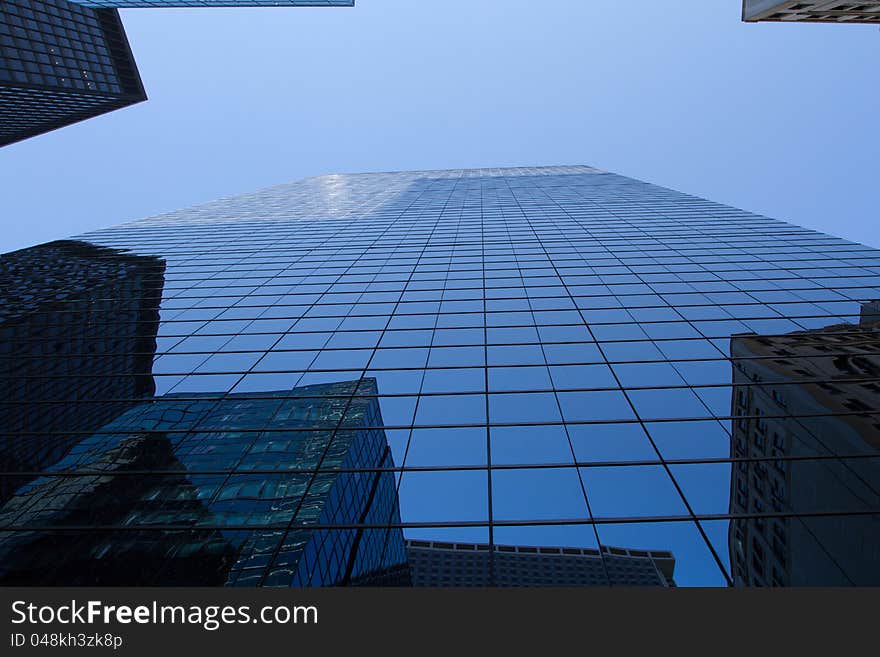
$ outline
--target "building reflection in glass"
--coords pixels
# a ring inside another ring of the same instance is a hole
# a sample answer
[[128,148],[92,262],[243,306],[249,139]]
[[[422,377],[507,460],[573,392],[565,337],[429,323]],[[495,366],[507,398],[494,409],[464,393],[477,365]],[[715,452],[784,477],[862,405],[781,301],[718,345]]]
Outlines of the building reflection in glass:
[[735,585],[775,586],[880,585],[880,518],[871,512],[880,506],[880,423],[875,413],[880,406],[880,306],[876,302],[863,305],[860,325],[844,324],[774,336],[742,335],[731,338],[734,382],[732,458],[739,460],[733,467],[730,514],[741,517],[731,521],[729,536],[731,560]]
[[410,583],[401,528],[383,527],[400,522],[391,454],[382,430],[375,379],[300,387],[289,391],[225,395],[195,394],[170,395],[132,408],[80,443],[42,477],[19,489],[0,511],[0,525],[20,528],[0,538],[0,581],[4,584],[55,585],[161,585],[318,586]]
[[[84,433],[95,431],[143,399],[155,394],[151,368],[156,342],[165,265],[161,259],[98,246],[80,241],[57,241],[3,255],[0,264],[0,473],[38,472],[62,459]],[[0,504],[34,476],[24,474],[0,477]]]
[[541,167],[323,176],[97,231],[85,238],[123,252],[76,242],[49,245],[4,257],[2,428],[5,484],[0,544],[4,580],[37,583],[134,581],[123,561],[145,563],[139,583],[202,583],[240,585],[398,584],[407,582],[405,539],[454,545],[449,579],[467,554],[489,552],[496,565],[514,555],[523,568],[493,571],[494,584],[551,581],[570,556],[582,582],[617,583],[611,563],[651,567],[654,578],[674,562],[675,586],[728,586],[733,584],[876,583],[877,433],[876,303],[857,322],[862,301],[880,298],[880,251],[589,167]]
[[425,587],[578,587],[601,586],[640,586],[675,587],[674,577],[675,559],[672,553],[664,551],[633,550],[604,546],[600,550],[585,548],[494,545],[408,540],[406,546],[414,586]]

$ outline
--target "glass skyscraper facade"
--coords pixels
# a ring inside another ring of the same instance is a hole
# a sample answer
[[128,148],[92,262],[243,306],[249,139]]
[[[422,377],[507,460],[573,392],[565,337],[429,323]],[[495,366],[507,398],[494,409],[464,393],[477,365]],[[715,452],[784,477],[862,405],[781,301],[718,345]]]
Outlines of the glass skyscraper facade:
[[674,586],[675,557],[669,552],[634,550],[603,546],[601,551],[587,548],[493,545],[410,540],[405,546],[413,587],[558,587],[635,586],[665,587]]
[[374,379],[355,381],[301,387],[288,391],[230,394],[220,398],[212,393],[166,395],[137,405],[74,446],[34,482],[21,488],[0,511],[0,523],[56,526],[59,532],[15,532],[0,537],[0,583],[167,585],[224,584],[238,586],[323,586],[353,584],[400,570],[407,565],[401,528],[362,529],[358,526],[400,524],[390,450],[383,436]]
[[[132,255],[74,240],[60,240],[10,254],[0,258],[0,368],[3,384],[0,390],[0,467],[4,473],[32,473],[19,476],[9,474],[0,479],[0,503],[7,501],[17,488],[63,456],[87,432],[97,430],[143,398],[151,398],[156,390],[151,373],[159,315],[165,262],[158,258]],[[71,374],[79,375],[78,386],[69,385]],[[103,320],[107,317],[115,318],[114,324]]]
[[93,9],[61,0],[3,0],[0,4],[0,147],[8,144],[145,100],[146,96],[118,14],[115,9]]
[[129,7],[136,8],[191,7],[253,7],[258,6],[305,7],[353,7],[356,0],[69,0],[81,5],[90,7],[119,8]]
[[116,7],[245,7],[268,6],[299,7],[354,7],[354,0],[1,0],[0,5],[0,147],[146,100],[146,95]]
[[[17,583],[114,582],[124,553],[149,563],[150,582],[248,585],[440,584],[471,575],[493,585],[540,584],[688,586],[878,584],[880,501],[878,438],[880,252],[865,246],[585,166],[322,176],[82,235],[75,241],[100,279],[126,262],[147,264],[152,274],[135,283],[94,289],[92,302],[66,291],[62,276],[44,304],[20,292],[3,305],[41,331],[17,329],[3,352],[2,416],[19,413],[16,425],[2,428],[9,445],[48,444],[57,435],[58,449],[27,461],[5,458],[0,530],[2,580]],[[107,409],[84,426],[39,420],[40,416],[77,418],[79,408]],[[42,246],[2,257],[35,268]],[[43,289],[40,275],[12,277]],[[137,307],[159,315],[152,323],[136,315]],[[80,356],[88,366],[61,368]],[[147,376],[150,385],[118,384]]]

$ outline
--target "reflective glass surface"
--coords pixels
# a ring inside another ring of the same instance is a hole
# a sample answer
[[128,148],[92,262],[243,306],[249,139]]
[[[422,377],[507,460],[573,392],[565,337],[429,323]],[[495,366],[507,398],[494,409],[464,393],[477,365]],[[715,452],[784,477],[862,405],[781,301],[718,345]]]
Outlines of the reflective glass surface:
[[353,7],[356,0],[68,0],[71,2],[88,7],[105,8],[115,8],[134,7],[151,8],[174,7],[239,7],[272,6],[317,7]]
[[[375,585],[414,586],[772,586],[880,584],[880,274],[880,251],[592,168],[578,166],[321,176],[4,255],[0,267],[0,377],[0,584]],[[136,574],[124,566],[134,557],[145,566]]]
[[0,146],[142,101],[146,98],[118,13],[112,9],[93,9],[61,0],[3,0],[0,4]]

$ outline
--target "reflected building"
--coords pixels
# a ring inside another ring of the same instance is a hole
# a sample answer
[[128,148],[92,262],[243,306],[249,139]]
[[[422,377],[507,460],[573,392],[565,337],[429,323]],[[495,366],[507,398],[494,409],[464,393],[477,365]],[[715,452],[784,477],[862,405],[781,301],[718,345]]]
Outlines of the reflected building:
[[[875,413],[880,407],[880,320],[877,301],[863,305],[860,322],[774,336],[746,335],[731,337],[734,380],[732,458],[740,459],[733,469],[731,493],[731,514],[757,517],[733,520],[730,529],[730,552],[735,583],[752,586],[831,586],[861,584],[880,585],[880,519],[872,513],[880,504],[880,421]],[[823,516],[829,510],[840,515]]]
[[[236,561],[236,551],[219,530],[192,528],[195,523],[216,524],[200,498],[199,490],[188,480],[186,470],[176,457],[169,438],[160,434],[127,436],[105,452],[60,476],[50,476],[26,488],[0,509],[0,518],[4,522],[53,527],[78,526],[87,527],[82,531],[23,531],[0,539],[3,561],[0,567],[0,584],[4,585],[129,586],[168,585],[214,586],[225,583],[225,574]],[[146,526],[125,527],[130,514],[161,516],[186,528],[180,531],[156,531]],[[162,490],[175,492],[172,498],[156,494]],[[156,475],[134,475],[138,471],[154,471]],[[62,555],[50,561],[48,555]]]
[[156,342],[165,265],[161,259],[73,240],[57,241],[0,256],[0,471],[0,504],[33,475],[9,473],[37,473],[59,461],[84,434],[95,431],[142,399],[151,397],[155,389],[151,369]]
[[146,95],[120,19],[115,9],[95,9],[71,3],[66,0],[4,0],[0,5],[0,147],[146,100]]
[[[118,565],[126,553],[149,564],[138,583],[204,583],[245,586],[384,585],[445,581],[525,584],[725,586],[758,583],[876,583],[875,523],[880,516],[875,463],[880,372],[876,362],[880,253],[875,249],[584,165],[320,176],[96,231],[65,247],[54,244],[13,255],[13,284],[4,284],[2,428],[6,498],[0,519],[0,563],[6,583],[134,582]],[[77,251],[94,254],[91,265],[72,259]]]
[[0,540],[0,583],[39,585],[129,585],[332,586],[382,582],[409,583],[401,530],[386,527],[399,521],[391,455],[382,430],[374,378],[250,395],[170,395],[132,408],[80,443],[41,478],[21,488],[0,511],[0,525],[18,528]]
[[880,0],[862,0],[858,2],[835,0],[743,0],[743,20],[750,22],[765,21],[788,22],[865,23],[880,23]]
[[586,548],[521,546],[454,543],[435,541],[407,540],[406,549],[414,587],[564,587],[629,586],[674,587],[675,559],[671,552],[654,550],[631,550],[604,545],[600,550]]

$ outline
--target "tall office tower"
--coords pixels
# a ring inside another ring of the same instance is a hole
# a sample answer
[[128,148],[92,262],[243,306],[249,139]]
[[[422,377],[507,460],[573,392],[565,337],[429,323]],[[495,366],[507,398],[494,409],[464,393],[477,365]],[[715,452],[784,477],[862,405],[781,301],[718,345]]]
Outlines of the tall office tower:
[[603,546],[601,550],[574,548],[469,544],[410,540],[405,544],[413,587],[581,587],[606,586],[643,586],[664,587],[675,586],[674,576],[675,558],[670,552],[633,550]]
[[[21,474],[0,477],[0,505],[39,471],[56,463],[87,433],[96,430],[138,402],[155,394],[151,370],[159,322],[159,309],[165,264],[160,258],[140,256],[79,241],[66,239],[0,256],[0,472]],[[71,385],[71,376],[76,376],[76,385]]]
[[0,147],[145,100],[146,96],[118,14],[114,9],[92,9],[61,0],[3,0],[0,4]]
[[146,100],[146,95],[116,7],[244,7],[267,6],[303,7],[353,7],[355,0],[0,0],[0,147]]
[[870,23],[880,23],[880,0],[862,0],[858,2],[835,0],[743,0],[743,19],[750,22],[767,21]]
[[[880,410],[880,324],[875,304],[865,305],[860,325],[845,324],[778,335],[742,335],[731,338],[731,354],[734,360],[733,437],[731,457],[738,459],[731,485],[731,513],[736,516],[756,515],[731,522],[730,535],[733,574],[736,580],[749,585],[793,585],[820,582],[827,585],[880,584],[880,542],[880,520],[870,512],[880,504],[880,461],[876,458],[880,445],[880,422],[874,412]],[[865,515],[841,519],[835,516],[808,515],[829,508],[849,508]],[[777,514],[791,507],[805,514],[800,517],[761,517],[757,514]]]
[[[734,423],[751,418],[732,405],[734,388],[770,394],[779,385],[760,378],[742,382],[737,369],[766,359],[732,351],[731,335],[783,336],[837,326],[824,351],[832,359],[848,325],[859,333],[863,303],[880,298],[880,251],[590,167],[573,166],[322,176],[90,233],[80,240],[166,262],[153,369],[156,406],[215,399],[220,416],[211,427],[188,422],[175,410],[157,430],[165,431],[179,461],[192,470],[193,487],[209,476],[240,487],[210,489],[210,511],[240,518],[234,528],[258,537],[234,582],[246,584],[304,583],[291,575],[301,539],[278,542],[277,514],[294,518],[285,537],[300,525],[275,487],[284,463],[300,468],[285,427],[256,414],[251,426],[269,466],[240,460],[243,425],[224,406],[306,390],[325,401],[308,408],[334,408],[368,398],[376,411],[353,421],[359,431],[380,430],[391,452],[387,462],[355,459],[344,467],[305,458],[310,477],[296,499],[322,499],[336,474],[394,473],[392,485],[400,515],[360,516],[353,509],[342,523],[313,509],[307,531],[401,531],[407,540],[439,543],[567,549],[598,557],[608,583],[615,583],[612,545],[632,554],[670,554],[676,586],[741,584],[730,551],[731,523],[781,519],[814,527],[820,517],[862,545],[846,546],[817,531],[810,546],[792,541],[790,550],[819,548],[844,569],[851,553],[871,551],[864,527],[880,515],[876,499],[875,439],[833,445],[840,466],[826,467],[827,453],[733,454]],[[770,465],[772,458],[822,478],[808,506],[793,496],[778,500],[778,508],[730,507],[734,469]],[[29,524],[25,512],[0,522],[8,536],[51,528],[51,515]],[[787,418],[838,416],[837,406],[789,406],[772,411]],[[130,412],[101,430],[131,440],[146,429]],[[23,399],[41,399],[46,381],[36,372],[13,383]],[[332,449],[351,429],[344,414],[319,443]],[[824,367],[789,386],[830,384],[831,371]],[[823,584],[827,570],[808,570],[798,580],[775,583]],[[790,350],[791,368],[809,370],[812,355]],[[75,307],[55,321],[89,323],[86,310]],[[856,376],[860,385],[880,385],[877,372],[866,368]],[[853,584],[874,583],[869,575],[852,568],[845,573]],[[340,501],[361,510],[360,495],[340,490]],[[59,378],[74,391],[85,383],[72,371]],[[845,412],[873,419],[880,409],[857,406]],[[85,473],[72,463],[79,447],[61,465],[70,476]],[[172,515],[163,531],[193,529]],[[373,381],[361,396],[351,382]],[[77,529],[87,530],[92,521],[82,512]],[[223,538],[242,551],[241,534]],[[372,582],[384,581],[384,562]],[[307,414],[320,428],[321,412]],[[25,500],[35,483],[15,495]],[[351,584],[364,579],[352,569]]]
[[84,6],[100,8],[152,8],[175,7],[253,7],[257,6],[302,7],[353,7],[356,0],[69,0]]
[[[388,581],[391,573],[397,586],[409,583],[402,531],[387,525],[400,522],[390,450],[384,438],[374,379],[298,387],[288,391],[240,393],[188,392],[160,397],[132,408],[81,442],[39,479],[20,489],[0,511],[0,524],[18,529],[0,536],[0,584],[133,585],[329,586]],[[37,526],[58,528],[53,532],[31,530]]]

